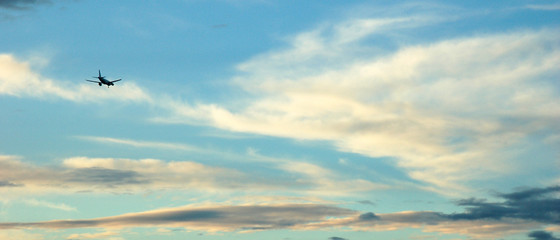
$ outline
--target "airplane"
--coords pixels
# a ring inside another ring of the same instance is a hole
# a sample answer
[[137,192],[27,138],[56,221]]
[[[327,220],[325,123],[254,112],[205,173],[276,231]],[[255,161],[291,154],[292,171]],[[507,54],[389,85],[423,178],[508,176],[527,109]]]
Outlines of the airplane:
[[98,83],[99,86],[102,86],[104,84],[108,86],[109,89],[109,86],[113,86],[115,82],[121,81],[123,79],[119,79],[111,81],[107,80],[104,76],[101,76],[101,73],[99,69],[99,76],[95,77],[94,75],[94,78],[96,78],[100,81],[88,80],[86,78],[86,81],[97,83]]

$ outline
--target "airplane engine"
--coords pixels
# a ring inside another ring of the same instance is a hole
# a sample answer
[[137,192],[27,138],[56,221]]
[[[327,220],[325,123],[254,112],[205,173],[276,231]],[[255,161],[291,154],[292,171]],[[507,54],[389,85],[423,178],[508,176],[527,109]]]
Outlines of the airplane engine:
[[98,83],[99,86],[102,86],[102,83]]

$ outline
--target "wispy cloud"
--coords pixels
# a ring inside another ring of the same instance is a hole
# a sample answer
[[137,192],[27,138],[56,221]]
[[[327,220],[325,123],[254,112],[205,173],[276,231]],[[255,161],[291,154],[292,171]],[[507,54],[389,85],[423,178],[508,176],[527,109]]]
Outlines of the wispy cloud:
[[134,147],[145,148],[150,148],[171,150],[192,151],[196,152],[199,151],[204,151],[197,147],[185,144],[177,143],[164,142],[146,141],[142,141],[127,139],[114,138],[108,137],[86,136],[77,136],[77,138],[101,143],[126,145]]
[[54,209],[65,211],[77,211],[77,209],[76,208],[63,203],[55,203],[41,200],[33,199],[28,199],[23,201],[24,203],[32,206],[36,206],[49,208]]
[[527,9],[537,10],[548,11],[556,11],[560,10],[560,4],[543,4],[539,5],[535,4],[531,4],[526,6]]

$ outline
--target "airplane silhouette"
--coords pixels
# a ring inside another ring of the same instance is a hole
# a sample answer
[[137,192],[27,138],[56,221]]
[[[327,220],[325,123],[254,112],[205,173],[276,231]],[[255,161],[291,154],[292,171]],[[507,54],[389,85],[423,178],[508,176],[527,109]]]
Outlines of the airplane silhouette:
[[110,81],[105,78],[105,76],[101,76],[101,73],[99,69],[99,76],[95,77],[94,75],[94,78],[96,78],[100,81],[91,80],[87,80],[86,78],[86,81],[97,83],[98,83],[99,86],[102,86],[104,84],[108,86],[109,89],[109,86],[113,86],[115,82],[122,80],[123,79],[119,79],[111,81]]

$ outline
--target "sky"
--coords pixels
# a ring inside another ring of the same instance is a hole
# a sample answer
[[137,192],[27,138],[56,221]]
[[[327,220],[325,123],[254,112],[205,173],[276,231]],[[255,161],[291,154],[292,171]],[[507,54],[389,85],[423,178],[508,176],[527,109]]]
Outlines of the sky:
[[[547,0],[475,1],[357,1],[193,0],[143,1],[44,0],[0,0],[0,239],[169,239],[350,240],[373,239],[560,239],[560,1]],[[109,80],[123,79],[109,87],[89,82],[99,72]]]

